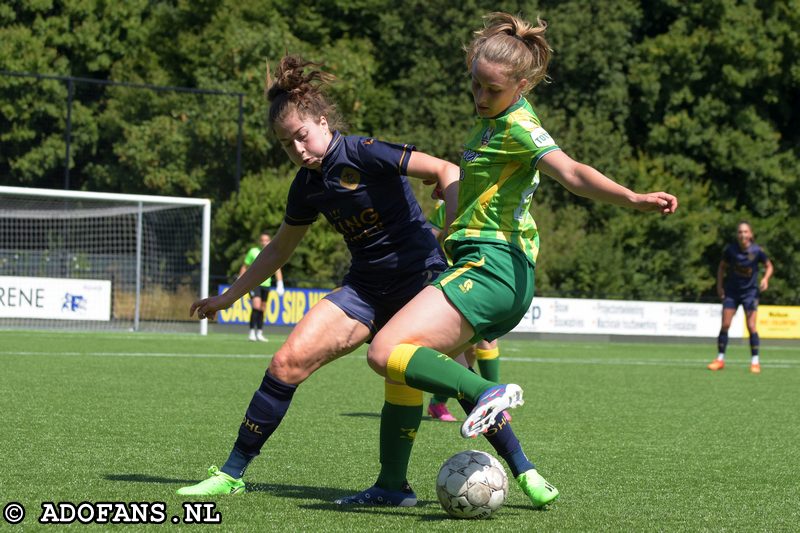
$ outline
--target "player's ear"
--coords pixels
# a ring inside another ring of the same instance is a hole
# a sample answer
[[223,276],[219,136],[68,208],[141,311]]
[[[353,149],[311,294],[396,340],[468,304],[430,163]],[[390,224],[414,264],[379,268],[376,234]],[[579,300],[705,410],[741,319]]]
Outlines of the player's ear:
[[327,130],[329,130],[328,122],[326,117],[323,115],[322,117],[321,115],[318,122],[321,127]]

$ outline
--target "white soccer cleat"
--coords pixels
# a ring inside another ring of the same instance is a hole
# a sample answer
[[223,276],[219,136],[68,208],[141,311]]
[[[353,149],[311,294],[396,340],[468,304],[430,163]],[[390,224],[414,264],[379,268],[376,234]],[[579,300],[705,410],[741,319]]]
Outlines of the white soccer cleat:
[[479,398],[475,406],[461,427],[461,433],[464,438],[470,438],[486,432],[494,423],[497,416],[509,408],[514,408],[523,404],[523,391],[518,385],[513,384],[495,386],[485,391]]

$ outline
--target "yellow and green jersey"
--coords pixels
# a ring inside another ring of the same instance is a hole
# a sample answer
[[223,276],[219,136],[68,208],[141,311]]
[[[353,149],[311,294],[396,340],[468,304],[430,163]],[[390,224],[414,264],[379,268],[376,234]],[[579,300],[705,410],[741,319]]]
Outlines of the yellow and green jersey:
[[437,200],[435,205],[433,209],[428,218],[428,221],[436,230],[443,231],[446,220],[446,215],[445,202],[442,200]]
[[[244,260],[244,264],[249,268],[253,263],[262,250],[261,248],[257,247],[251,247],[248,251],[246,256]],[[271,277],[269,277],[260,284],[260,286],[267,287],[271,287]]]
[[540,181],[536,165],[542,156],[559,148],[550,136],[541,126],[539,119],[526,99],[522,98],[501,115],[493,118],[481,118],[469,133],[460,164],[461,174],[459,188],[457,217],[451,226],[445,247],[449,249],[455,242],[466,240],[507,243],[520,249],[534,265],[539,249],[538,229],[529,211],[534,193]]

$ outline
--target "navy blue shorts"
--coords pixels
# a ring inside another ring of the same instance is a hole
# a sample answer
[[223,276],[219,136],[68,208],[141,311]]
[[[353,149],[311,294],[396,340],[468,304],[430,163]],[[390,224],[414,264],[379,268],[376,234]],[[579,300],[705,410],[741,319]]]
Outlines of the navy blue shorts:
[[740,304],[746,312],[751,311],[756,311],[758,307],[758,302],[759,296],[758,292],[734,293],[728,293],[726,290],[726,295],[722,302],[724,309],[737,309]]
[[399,274],[383,280],[379,283],[369,283],[359,282],[355,276],[345,275],[342,286],[329,293],[325,298],[344,311],[347,315],[368,327],[373,335],[381,328],[407,303],[442,272],[439,268],[411,274]]
[[260,285],[249,292],[251,299],[256,297],[261,298],[265,302],[267,298],[268,294],[270,290],[270,287],[262,286]]

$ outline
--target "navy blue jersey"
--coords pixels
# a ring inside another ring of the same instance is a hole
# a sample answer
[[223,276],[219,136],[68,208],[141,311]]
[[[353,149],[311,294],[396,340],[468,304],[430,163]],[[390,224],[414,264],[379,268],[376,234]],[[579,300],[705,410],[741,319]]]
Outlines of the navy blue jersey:
[[384,285],[396,274],[408,274],[430,269],[446,269],[444,256],[410,187],[406,175],[409,158],[415,146],[394,144],[356,136],[343,136],[335,132],[319,170],[300,169],[294,179],[288,195],[285,222],[290,225],[308,225],[314,222],[321,213],[344,238],[352,257],[350,273],[363,282]]
[[725,280],[725,293],[733,292],[740,293],[750,291],[757,291],[759,284],[759,263],[766,263],[768,257],[759,245],[753,243],[743,251],[737,242],[727,245],[723,252],[723,260],[729,265]]

